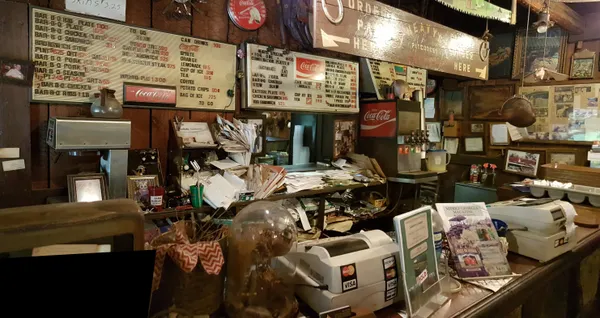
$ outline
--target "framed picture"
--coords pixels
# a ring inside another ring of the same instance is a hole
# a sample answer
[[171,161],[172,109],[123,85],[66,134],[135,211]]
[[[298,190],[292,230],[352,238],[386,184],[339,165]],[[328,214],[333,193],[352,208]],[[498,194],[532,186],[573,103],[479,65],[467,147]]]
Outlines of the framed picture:
[[151,186],[155,186],[159,185],[159,180],[157,175],[143,175],[141,176],[127,176],[128,192],[128,198],[132,199],[141,204],[145,206],[150,205],[150,198],[149,189]]
[[449,137],[444,137],[443,140],[443,144],[444,150],[445,150],[450,154],[456,154],[458,153],[459,143],[459,138]]
[[255,156],[261,156],[265,153],[266,149],[266,141],[265,116],[258,115],[244,114],[236,115],[236,119],[237,119],[244,123],[249,124],[254,124],[257,134],[257,138],[254,143],[254,148],[251,153]]
[[554,163],[564,165],[583,165],[586,163],[582,160],[578,160],[577,152],[576,151],[561,149],[552,149],[546,151],[546,163]]
[[357,121],[354,119],[335,119],[334,122],[334,142],[333,157],[337,159],[338,158],[354,152],[357,142]]
[[509,79],[511,76],[511,72],[513,61],[515,36],[514,31],[510,33],[503,33],[495,35],[490,41],[489,70],[489,79],[495,79],[504,78]]
[[475,86],[469,87],[469,93],[468,104],[470,111],[470,118],[477,120],[502,120],[503,118],[499,111],[506,100],[513,96],[515,87],[512,83],[511,85]]
[[484,151],[484,138],[482,137],[464,137],[465,152],[472,153],[483,153]]
[[594,78],[595,66],[595,59],[596,53],[591,51],[585,50],[581,51],[573,54],[571,58],[570,78],[575,79],[587,79]]
[[[534,29],[530,29],[527,39],[527,48],[525,48],[525,41],[526,29],[519,30],[515,39],[515,48],[513,61],[512,74],[512,79],[520,79],[524,67],[525,75],[532,73],[536,68],[544,66],[548,69],[562,73],[566,54],[567,41],[568,33],[558,27],[548,29],[546,33],[540,34]],[[524,52],[527,53],[524,61]]]
[[465,95],[465,89],[450,90],[440,89],[440,115],[442,120],[448,120],[451,113],[455,114],[453,118],[458,120],[463,118],[463,103]]
[[489,137],[490,145],[494,146],[501,145],[510,145],[510,138],[508,130],[508,127],[506,123],[490,123],[489,133]]
[[536,177],[539,165],[540,165],[541,153],[535,153],[531,152],[516,150],[508,150],[506,156],[506,160],[504,170],[505,172],[517,174],[530,177]]
[[92,202],[106,200],[108,199],[108,193],[104,174],[100,173],[94,173],[90,174],[67,175],[68,185],[69,202]]
[[21,60],[6,59],[0,58],[0,82],[9,83],[25,86],[32,86],[32,80],[34,72],[34,65],[31,61]]
[[485,124],[483,123],[471,123],[470,126],[470,132],[473,134],[481,134],[485,132]]
[[441,123],[439,122],[426,122],[426,125],[429,138],[429,141],[433,143],[437,143],[441,142],[441,135],[442,137],[441,128]]

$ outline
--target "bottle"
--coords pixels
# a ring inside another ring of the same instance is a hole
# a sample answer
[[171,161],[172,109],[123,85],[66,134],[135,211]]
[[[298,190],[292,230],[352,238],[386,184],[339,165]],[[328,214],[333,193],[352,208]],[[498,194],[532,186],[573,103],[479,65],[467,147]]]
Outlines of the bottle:
[[438,212],[434,209],[432,209],[432,225],[433,231],[434,245],[438,262],[439,263],[441,257],[443,244],[443,233],[444,233],[442,220]]

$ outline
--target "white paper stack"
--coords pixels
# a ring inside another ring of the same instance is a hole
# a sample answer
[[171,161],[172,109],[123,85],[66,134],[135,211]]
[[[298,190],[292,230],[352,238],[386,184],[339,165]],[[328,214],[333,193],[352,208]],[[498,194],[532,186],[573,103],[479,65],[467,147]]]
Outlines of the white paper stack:
[[341,170],[327,170],[322,172],[325,174],[326,179],[337,180],[353,180],[353,175],[349,171]]
[[237,196],[239,190],[230,183],[221,175],[217,174],[209,179],[207,181],[203,182],[204,186],[203,197],[204,201],[208,203],[211,207],[216,208],[222,207],[227,209],[234,201]]
[[233,123],[217,115],[217,122],[219,127],[217,136],[217,140],[224,150],[229,153],[229,157],[234,161],[242,165],[247,166],[250,164],[251,158],[251,149],[255,149],[255,144],[258,136],[255,125],[251,124],[246,124],[234,118]]
[[320,172],[297,172],[295,173],[289,173],[286,177],[285,182],[288,193],[295,193],[301,191],[321,188],[325,186],[325,182],[323,181],[323,177],[325,177],[325,174]]
[[259,200],[268,197],[283,185],[286,177],[287,171],[283,168],[278,166],[264,165],[253,165],[248,169],[247,176],[247,184],[248,190],[254,191],[254,198]]

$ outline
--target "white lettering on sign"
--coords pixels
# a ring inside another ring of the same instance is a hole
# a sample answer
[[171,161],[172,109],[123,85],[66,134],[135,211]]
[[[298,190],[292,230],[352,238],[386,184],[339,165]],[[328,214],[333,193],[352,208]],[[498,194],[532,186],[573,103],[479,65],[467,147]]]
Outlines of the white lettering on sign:
[[391,111],[389,110],[381,110],[377,111],[367,111],[364,116],[364,120],[367,121],[385,121],[390,120],[391,116]]
[[69,11],[111,19],[125,22],[126,6],[126,0],[65,0],[65,7],[68,12]]

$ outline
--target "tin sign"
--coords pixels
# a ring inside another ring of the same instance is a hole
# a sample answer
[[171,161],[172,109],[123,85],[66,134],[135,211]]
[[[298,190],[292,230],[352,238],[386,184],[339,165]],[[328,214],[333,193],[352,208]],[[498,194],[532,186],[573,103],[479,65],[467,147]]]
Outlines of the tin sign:
[[266,6],[263,0],[229,0],[228,5],[228,11],[230,18],[234,24],[242,30],[251,31],[257,30],[259,28],[264,25],[267,15],[267,11]]
[[394,137],[396,132],[396,102],[383,102],[381,103],[373,103],[361,105],[361,128],[360,137]]

